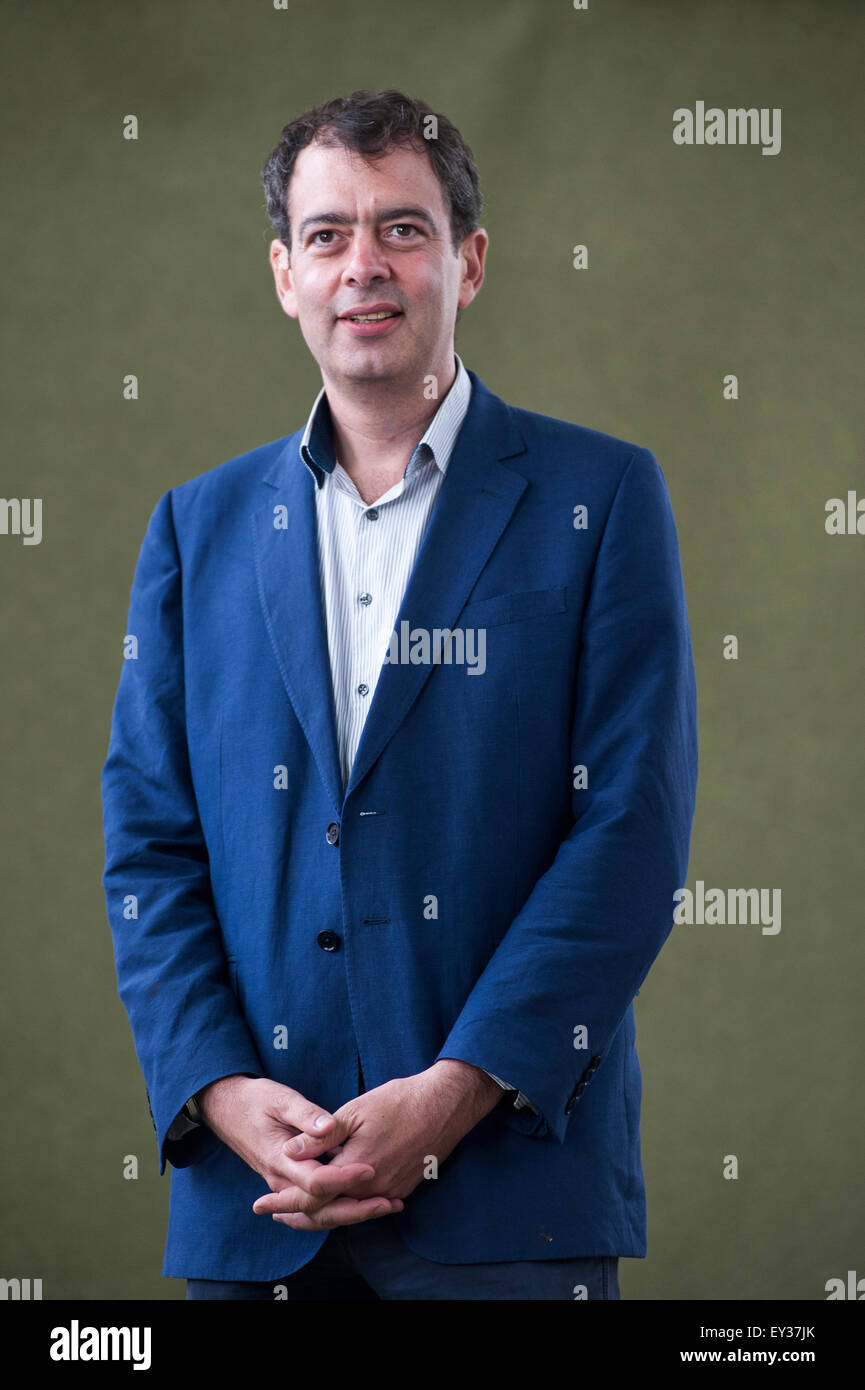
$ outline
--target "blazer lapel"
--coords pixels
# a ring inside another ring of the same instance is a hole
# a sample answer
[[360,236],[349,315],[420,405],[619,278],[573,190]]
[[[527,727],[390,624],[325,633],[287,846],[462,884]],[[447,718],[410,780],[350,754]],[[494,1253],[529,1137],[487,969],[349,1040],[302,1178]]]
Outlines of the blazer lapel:
[[[525,444],[512,419],[510,408],[470,371],[473,389],[469,407],[395,623],[397,633],[403,620],[420,629],[452,628],[527,485],[526,478],[501,464],[500,460],[525,452]],[[403,721],[431,673],[432,665],[387,663],[382,666],[349,779],[347,794],[363,779]]]
[[[323,607],[321,599],[313,480],[299,455],[300,432],[291,436],[264,481],[268,496],[253,512],[254,539],[259,593],[270,638],[286,690],[337,812],[344,802]],[[453,628],[483,568],[506,527],[528,480],[500,462],[526,451],[508,405],[488,389],[472,370],[472,398],[394,626],[407,619],[413,629]],[[432,672],[431,665],[383,664],[344,796],[359,784],[396,732]]]
[[320,582],[313,479],[298,452],[302,431],[292,436],[263,481],[267,495],[253,510],[254,545],[258,590],[270,639],[285,688],[337,813],[342,809],[343,793],[330,668]]

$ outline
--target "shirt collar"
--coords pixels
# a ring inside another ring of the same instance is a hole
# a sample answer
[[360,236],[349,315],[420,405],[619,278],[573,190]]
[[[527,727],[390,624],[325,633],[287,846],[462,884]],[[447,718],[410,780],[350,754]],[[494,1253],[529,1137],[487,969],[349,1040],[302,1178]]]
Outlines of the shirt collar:
[[[455,353],[456,377],[422,437],[413,451],[403,476],[408,478],[432,457],[441,472],[445,475],[458,433],[467,412],[471,394],[471,380],[459,356]],[[333,472],[336,460],[334,456],[332,418],[324,386],[316,398],[306,424],[299,448],[300,455],[319,487],[324,485],[326,475]]]

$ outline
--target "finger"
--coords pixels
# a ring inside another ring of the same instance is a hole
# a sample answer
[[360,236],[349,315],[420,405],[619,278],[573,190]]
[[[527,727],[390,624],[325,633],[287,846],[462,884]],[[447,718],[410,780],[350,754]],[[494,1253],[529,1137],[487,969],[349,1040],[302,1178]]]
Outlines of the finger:
[[303,1215],[312,1216],[335,1199],[333,1194],[317,1197],[296,1186],[289,1186],[281,1189],[279,1194],[269,1194],[278,1199],[278,1205],[273,1204],[266,1208],[260,1205],[261,1199],[252,1207],[255,1215],[277,1214],[284,1215]]
[[369,1183],[374,1174],[368,1165],[348,1165],[331,1168],[314,1160],[301,1163],[292,1162],[287,1165],[292,1171],[278,1191],[264,1194],[255,1201],[253,1208],[256,1214],[281,1210],[296,1210],[295,1206],[284,1206],[285,1201],[295,1203],[301,1195],[304,1199],[302,1209],[306,1210],[310,1205],[320,1205],[344,1194],[350,1195],[375,1196],[375,1192],[369,1192]]
[[381,1198],[361,1199],[340,1198],[328,1204],[313,1215],[298,1213],[273,1215],[272,1220],[299,1230],[317,1231],[331,1229],[338,1226],[357,1224],[402,1211],[404,1204],[401,1199],[385,1199]]
[[333,1201],[338,1194],[314,1195],[295,1185],[289,1185],[280,1189],[278,1193],[267,1194],[267,1199],[263,1196],[253,1204],[253,1211],[255,1215],[280,1214],[296,1214],[313,1215]]
[[348,1164],[325,1164],[316,1159],[286,1160],[284,1165],[290,1183],[319,1198],[328,1198],[345,1193],[356,1196],[366,1196],[375,1195],[374,1183],[375,1171],[370,1164],[359,1162]]
[[326,1155],[334,1155],[342,1151],[344,1145],[343,1141],[335,1142],[334,1136],[329,1130],[321,1135],[315,1135],[304,1132],[300,1132],[287,1140],[283,1147],[283,1152],[290,1158],[305,1158],[320,1157]]
[[273,1113],[283,1123],[305,1133],[311,1138],[326,1138],[328,1147],[332,1147],[343,1142],[349,1133],[346,1119],[341,1119],[309,1101],[298,1092],[289,1090],[289,1094],[274,1106]]
[[348,1181],[331,1181],[324,1187],[300,1187],[298,1183],[288,1183],[276,1193],[264,1193],[253,1202],[253,1212],[258,1216],[272,1215],[276,1212],[315,1211],[340,1197],[347,1197],[354,1201],[367,1201],[375,1197],[387,1199],[387,1194],[368,1190],[353,1191]]

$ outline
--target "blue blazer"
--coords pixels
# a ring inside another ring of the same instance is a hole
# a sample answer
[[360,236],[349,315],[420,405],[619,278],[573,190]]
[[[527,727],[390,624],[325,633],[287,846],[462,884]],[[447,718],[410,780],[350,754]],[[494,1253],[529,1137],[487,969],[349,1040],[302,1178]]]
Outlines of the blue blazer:
[[368,1089],[454,1057],[491,1071],[528,1095],[539,1115],[500,1103],[389,1219],[421,1257],[451,1263],[646,1254],[645,1198],[640,1149],[641,1081],[632,1001],[672,927],[675,890],[685,884],[697,777],[695,675],[674,518],[662,472],[650,451],[586,428],[507,405],[471,371],[472,399],[398,617],[417,629],[484,629],[485,671],[456,662],[383,664],[347,788],[341,782],[317,560],[313,481],[299,454],[301,431],[258,448],[168,491],[152,512],[134,575],[123,664],[102,780],[106,859],[103,879],[118,971],[157,1135],[161,1171],[172,1165],[165,1276],[276,1281],[309,1261],[327,1234],[296,1231],[250,1210],[267,1184],[207,1129],[175,1142],[166,1135],[186,1100],[208,1082],[234,1072],[271,1077],[333,1111],[358,1093],[358,1055]]

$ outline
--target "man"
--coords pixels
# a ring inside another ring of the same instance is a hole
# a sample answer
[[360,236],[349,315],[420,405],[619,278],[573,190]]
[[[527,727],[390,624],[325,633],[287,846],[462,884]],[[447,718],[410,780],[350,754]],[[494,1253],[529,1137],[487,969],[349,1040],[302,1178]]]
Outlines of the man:
[[189,1298],[618,1298],[617,1258],[646,1254],[633,999],[671,928],[675,889],[685,882],[697,771],[694,670],[674,521],[662,471],[646,448],[505,404],[454,354],[454,321],[482,287],[487,246],[476,167],[457,129],[423,103],[388,90],[335,100],[287,125],[262,175],[276,235],[269,252],[278,297],[320,367],[323,385],[304,428],[171,489],[154,508],[134,573],[126,650],[103,777],[107,896],[119,980],[148,1090],[161,1161],[173,1167],[164,1275],[187,1278]]

